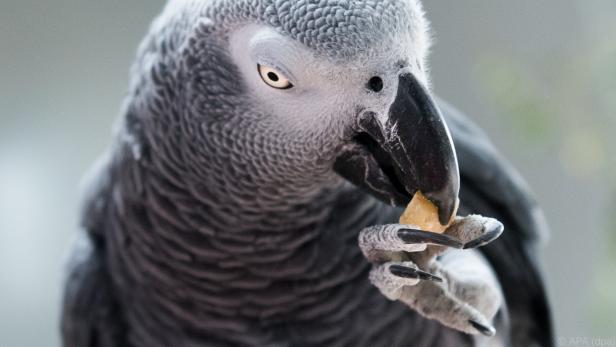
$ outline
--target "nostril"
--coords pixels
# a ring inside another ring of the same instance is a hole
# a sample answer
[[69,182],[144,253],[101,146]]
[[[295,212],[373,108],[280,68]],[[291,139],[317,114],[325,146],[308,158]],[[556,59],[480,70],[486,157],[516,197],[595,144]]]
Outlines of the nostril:
[[380,92],[383,88],[383,80],[378,76],[373,76],[368,82],[367,87],[371,90],[375,92]]

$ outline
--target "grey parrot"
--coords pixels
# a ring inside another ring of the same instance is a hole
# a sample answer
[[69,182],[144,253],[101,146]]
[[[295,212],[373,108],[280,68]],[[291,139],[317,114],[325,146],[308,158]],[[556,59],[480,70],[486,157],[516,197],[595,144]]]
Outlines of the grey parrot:
[[[110,147],[87,174],[80,231],[68,264],[61,327],[64,346],[552,346],[551,315],[537,261],[537,250],[547,230],[541,212],[524,181],[496,151],[477,125],[433,94],[428,72],[429,26],[419,0],[170,0],[142,43],[132,70],[130,86]],[[403,209],[418,190],[437,206],[442,225],[458,216],[442,235],[397,222]]]

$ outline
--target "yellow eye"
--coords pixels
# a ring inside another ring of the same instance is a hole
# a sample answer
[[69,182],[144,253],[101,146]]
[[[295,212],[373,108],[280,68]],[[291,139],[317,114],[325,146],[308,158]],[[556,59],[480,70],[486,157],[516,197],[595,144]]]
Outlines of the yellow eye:
[[261,77],[264,82],[271,87],[278,89],[289,89],[293,87],[289,80],[281,73],[273,68],[267,66],[263,66],[258,63],[258,70]]

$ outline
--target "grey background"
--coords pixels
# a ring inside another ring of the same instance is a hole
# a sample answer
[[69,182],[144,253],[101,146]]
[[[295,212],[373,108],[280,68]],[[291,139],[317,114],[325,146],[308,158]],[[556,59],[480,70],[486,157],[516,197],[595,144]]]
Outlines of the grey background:
[[[613,337],[616,333],[615,218],[616,165],[611,132],[616,130],[616,2],[610,0],[468,1],[426,1],[426,8],[435,30],[436,42],[431,59],[435,90],[476,119],[505,154],[519,168],[537,194],[554,232],[543,256],[559,337]],[[138,43],[152,18],[159,12],[164,1],[1,0],[0,5],[0,346],[59,346],[58,319],[64,256],[77,229],[78,183],[85,170],[109,142],[110,129],[127,86],[127,72]]]

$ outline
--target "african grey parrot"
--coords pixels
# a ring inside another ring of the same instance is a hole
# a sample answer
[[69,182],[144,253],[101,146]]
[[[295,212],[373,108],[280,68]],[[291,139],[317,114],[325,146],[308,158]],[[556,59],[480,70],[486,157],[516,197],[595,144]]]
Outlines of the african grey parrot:
[[[466,118],[432,94],[427,71],[428,26],[419,0],[171,0],[141,45],[132,71],[130,87],[112,145],[87,175],[81,232],[69,263],[61,329],[65,346],[551,346],[552,337],[549,310],[534,252],[545,228],[542,215],[522,179],[495,151],[484,134]],[[397,223],[403,208],[419,190],[436,205],[443,225],[454,215],[458,196],[461,202],[456,221],[441,235]]]

